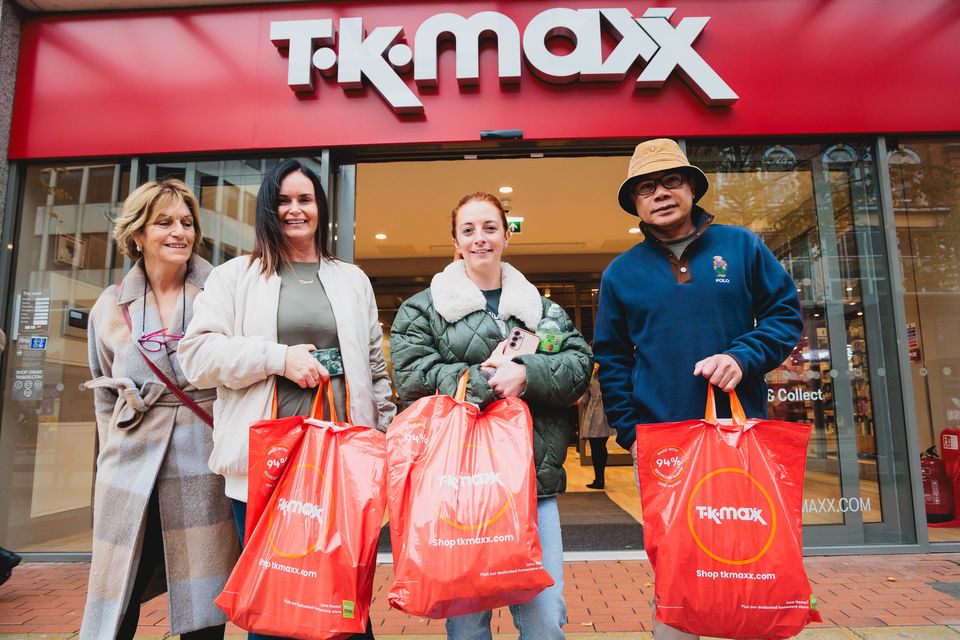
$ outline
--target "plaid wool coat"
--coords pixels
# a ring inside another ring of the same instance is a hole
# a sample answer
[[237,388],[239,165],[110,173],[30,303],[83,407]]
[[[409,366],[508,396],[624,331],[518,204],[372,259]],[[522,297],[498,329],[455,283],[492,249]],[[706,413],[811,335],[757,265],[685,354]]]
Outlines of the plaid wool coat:
[[[154,489],[158,492],[165,562],[155,573],[144,599],[168,591],[171,634],[175,635],[226,622],[226,618],[214,604],[239,554],[239,541],[221,476],[209,472],[208,459],[212,446],[211,429],[177,399],[147,365],[132,338],[162,328],[153,292],[148,292],[142,261],[138,261],[123,280],[120,299],[114,285],[105,290],[90,312],[88,344],[90,364],[94,379],[84,386],[93,390],[99,442],[94,505],[93,549],[88,592],[80,634],[82,640],[114,639],[130,596],[139,561],[139,547],[149,499]],[[183,294],[168,331],[182,334],[192,315],[193,303],[212,267],[206,260],[192,256]],[[153,363],[210,413],[216,391],[198,391],[184,378],[175,353],[148,353]],[[129,330],[121,311],[126,304],[133,323]]]

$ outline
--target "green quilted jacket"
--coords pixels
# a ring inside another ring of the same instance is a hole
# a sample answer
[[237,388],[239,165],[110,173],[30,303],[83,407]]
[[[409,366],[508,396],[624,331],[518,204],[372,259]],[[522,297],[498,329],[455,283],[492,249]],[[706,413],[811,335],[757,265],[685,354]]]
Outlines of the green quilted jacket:
[[[462,263],[458,260],[434,278],[431,287],[411,297],[401,305],[391,329],[391,355],[394,385],[403,408],[420,398],[437,392],[453,396],[461,373],[470,368],[467,399],[483,408],[495,399],[479,368],[504,336],[493,317],[485,311],[485,300],[478,287],[467,278]],[[521,397],[529,406],[534,422],[534,459],[539,497],[552,496],[565,490],[566,480],[563,468],[569,438],[577,413],[572,407],[588,386],[593,365],[592,351],[564,312],[563,319],[565,335],[560,352],[552,354],[539,353],[514,358],[526,366],[526,387]],[[551,304],[515,269],[504,263],[502,267],[503,283],[499,314],[505,322],[507,334],[516,325],[533,331]]]

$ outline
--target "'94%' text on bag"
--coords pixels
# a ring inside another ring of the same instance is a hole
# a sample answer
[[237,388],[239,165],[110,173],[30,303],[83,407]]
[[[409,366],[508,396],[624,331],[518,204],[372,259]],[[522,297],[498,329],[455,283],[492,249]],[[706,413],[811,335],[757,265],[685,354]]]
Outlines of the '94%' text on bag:
[[719,637],[780,640],[797,634],[811,621],[821,621],[802,562],[801,517],[804,468],[811,425],[747,419],[734,393],[730,397],[734,420],[717,421],[712,387],[708,388],[707,415],[703,420],[637,426],[637,465],[642,501],[645,547],[655,571],[656,616],[659,621],[688,633]]

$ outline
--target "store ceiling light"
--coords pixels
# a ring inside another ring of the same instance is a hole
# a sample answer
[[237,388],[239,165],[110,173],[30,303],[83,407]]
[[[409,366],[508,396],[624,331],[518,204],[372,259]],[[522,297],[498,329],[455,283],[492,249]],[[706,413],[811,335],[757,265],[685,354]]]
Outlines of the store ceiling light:
[[511,186],[505,185],[499,188],[499,192],[502,194],[508,194],[512,193],[515,189]]
[[373,237],[378,240],[386,240],[388,236],[386,234],[382,233],[378,233]]
[[641,230],[637,227],[633,227],[628,229],[628,233],[633,234],[637,234],[641,232]]

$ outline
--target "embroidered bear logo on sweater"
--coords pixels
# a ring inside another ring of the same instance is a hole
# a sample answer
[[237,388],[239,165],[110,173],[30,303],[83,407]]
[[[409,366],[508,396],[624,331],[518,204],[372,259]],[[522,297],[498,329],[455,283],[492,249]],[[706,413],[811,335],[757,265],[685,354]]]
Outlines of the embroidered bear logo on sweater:
[[727,271],[728,267],[727,263],[722,256],[713,256],[713,267],[716,277],[716,282],[721,283],[728,283],[731,281],[727,277]]

